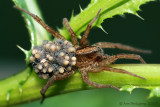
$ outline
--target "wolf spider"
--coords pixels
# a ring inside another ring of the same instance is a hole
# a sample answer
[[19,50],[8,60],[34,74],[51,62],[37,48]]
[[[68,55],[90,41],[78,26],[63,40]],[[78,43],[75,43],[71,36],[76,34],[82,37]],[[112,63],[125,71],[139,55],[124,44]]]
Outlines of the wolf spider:
[[[68,21],[67,18],[64,18],[63,20],[63,24],[65,25],[71,36],[72,44],[74,47],[76,51],[75,55],[76,59],[76,63],[75,66],[73,66],[71,70],[65,72],[54,74],[52,74],[50,78],[46,84],[41,90],[40,92],[42,96],[42,101],[43,101],[45,97],[45,93],[49,87],[50,86],[53,84],[54,80],[62,80],[69,77],[74,74],[75,70],[78,69],[82,76],[83,81],[87,84],[97,88],[105,88],[110,87],[118,90],[120,89],[116,87],[109,84],[107,85],[97,83],[90,80],[89,80],[88,76],[88,72],[96,73],[101,72],[105,70],[106,71],[121,73],[127,74],[143,79],[146,79],[142,77],[135,74],[122,69],[113,68],[109,66],[107,66],[111,64],[115,61],[119,59],[133,59],[141,61],[142,63],[146,63],[145,62],[141,57],[140,55],[132,54],[119,54],[111,56],[104,54],[102,48],[116,48],[120,49],[125,50],[136,52],[146,53],[150,53],[152,51],[137,49],[130,46],[124,45],[118,43],[104,42],[100,42],[89,46],[89,43],[87,39],[92,25],[98,17],[100,13],[101,9],[100,9],[97,14],[91,21],[88,25],[81,39],[80,40],[80,45],[79,45],[76,34],[74,32],[70,26]],[[31,16],[41,25],[56,38],[66,41],[64,37],[57,32],[46,24],[37,16],[31,13],[26,10],[15,6],[15,8],[16,8],[23,11]]]

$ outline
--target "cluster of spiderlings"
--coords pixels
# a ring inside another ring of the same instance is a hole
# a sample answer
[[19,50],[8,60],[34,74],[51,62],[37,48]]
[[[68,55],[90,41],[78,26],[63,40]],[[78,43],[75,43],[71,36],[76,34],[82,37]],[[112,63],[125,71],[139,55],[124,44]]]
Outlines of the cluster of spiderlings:
[[53,42],[45,40],[41,46],[35,46],[32,50],[32,54],[30,58],[30,63],[32,64],[35,71],[40,78],[46,79],[50,77],[55,74],[60,73],[62,73],[73,70],[71,69],[73,68],[71,67],[76,65],[76,60],[75,53],[76,51],[73,45],[69,42],[65,40],[59,39],[55,39],[55,41]]

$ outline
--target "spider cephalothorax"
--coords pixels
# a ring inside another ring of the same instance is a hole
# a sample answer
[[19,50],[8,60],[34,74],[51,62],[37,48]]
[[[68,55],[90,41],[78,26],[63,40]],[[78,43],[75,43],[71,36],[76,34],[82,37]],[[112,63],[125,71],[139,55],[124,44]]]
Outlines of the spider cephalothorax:
[[80,45],[79,46],[78,41],[76,35],[73,31],[69,24],[67,19],[65,18],[64,17],[63,22],[69,32],[71,36],[72,44],[68,41],[61,35],[57,32],[44,23],[39,17],[29,12],[24,9],[18,7],[14,7],[25,12],[31,16],[49,32],[56,38],[54,42],[48,41],[44,41],[44,43],[40,46],[35,46],[32,50],[32,54],[30,58],[30,62],[35,70],[35,71],[41,78],[46,79],[50,77],[46,85],[42,88],[41,92],[42,96],[42,102],[45,97],[45,93],[48,88],[54,81],[55,80],[62,80],[69,77],[70,76],[74,73],[77,68],[82,75],[82,79],[89,85],[99,88],[110,87],[119,90],[117,87],[110,85],[105,85],[93,82],[88,79],[88,72],[100,72],[104,70],[114,72],[123,73],[127,74],[144,79],[146,79],[142,77],[124,70],[120,69],[113,68],[108,66],[118,59],[134,59],[139,60],[143,63],[146,63],[145,62],[139,55],[133,54],[119,54],[111,56],[104,54],[102,48],[117,48],[130,51],[145,53],[150,53],[150,51],[137,49],[126,45],[124,45],[117,43],[105,42],[101,42],[94,44],[90,47],[87,38],[92,25],[99,15],[101,10],[101,8],[98,12],[94,19],[90,22],[85,31],[80,41]]

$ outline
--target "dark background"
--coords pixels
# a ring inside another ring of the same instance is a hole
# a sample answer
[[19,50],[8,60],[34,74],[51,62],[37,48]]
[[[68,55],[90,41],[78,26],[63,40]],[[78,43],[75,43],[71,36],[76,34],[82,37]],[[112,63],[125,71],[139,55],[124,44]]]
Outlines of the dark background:
[[[101,29],[95,28],[92,29],[89,38],[91,44],[101,41],[116,42],[126,44],[144,49],[152,50],[153,54],[139,54],[144,58],[147,63],[160,63],[160,6],[160,2],[150,2],[140,7],[142,11],[139,11],[138,14],[146,20],[142,20],[134,15],[129,14],[125,14],[125,17],[118,16],[114,16],[112,19],[108,19],[103,22],[102,27],[110,34],[105,34]],[[18,45],[26,49],[30,49],[30,43],[27,29],[26,29],[24,21],[21,16],[19,11],[18,11],[13,8],[13,4],[11,0],[3,0],[0,4],[0,35],[0,79],[11,75],[16,73],[25,68],[24,54],[15,46]],[[159,98],[153,98],[149,100],[145,100],[150,91],[142,89],[135,89],[131,95],[126,92],[118,92],[114,90],[110,89],[95,89],[97,90],[92,90],[70,93],[49,98],[48,98],[42,106],[53,106],[57,107],[64,106],[70,107],[74,106],[79,107],[83,106],[88,107],[101,107],[112,106],[116,107],[121,106],[127,107],[127,105],[123,105],[125,103],[137,102],[142,103],[155,102],[155,103],[152,107],[157,107],[160,103]],[[87,6],[90,1],[88,0],[43,0],[38,0],[42,13],[47,24],[56,29],[56,27],[62,27],[62,19],[65,17],[70,18],[73,9],[76,15],[80,12],[79,3],[83,9]],[[130,53],[126,51],[114,50],[105,50],[105,53],[109,53],[111,55],[118,53]],[[39,101],[19,106],[34,106],[39,105]],[[139,105],[131,104],[130,107],[134,107],[138,106],[145,107],[151,107],[151,106],[145,105]],[[126,60],[117,63],[133,62],[131,61]]]

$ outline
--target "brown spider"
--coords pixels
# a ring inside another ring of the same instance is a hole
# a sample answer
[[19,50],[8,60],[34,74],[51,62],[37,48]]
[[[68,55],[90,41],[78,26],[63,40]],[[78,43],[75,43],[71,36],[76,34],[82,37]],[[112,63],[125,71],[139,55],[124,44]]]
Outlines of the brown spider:
[[[63,24],[65,25],[71,36],[72,44],[68,41],[66,41],[64,37],[44,23],[39,17],[31,13],[24,9],[15,6],[15,9],[16,8],[23,11],[31,16],[49,32],[56,38],[58,39],[56,43],[48,42],[44,42],[42,46],[36,48],[36,46],[32,51],[32,55],[30,58],[30,62],[34,65],[36,63],[35,71],[41,78],[46,79],[50,77],[46,85],[42,88],[40,92],[42,96],[42,101],[43,101],[45,97],[45,93],[49,87],[53,84],[54,80],[62,80],[69,77],[74,74],[75,70],[78,69],[82,76],[82,78],[87,84],[97,88],[103,88],[110,87],[118,90],[120,89],[116,87],[109,84],[107,85],[97,83],[93,82],[88,79],[88,72],[92,72],[95,73],[104,71],[104,70],[113,72],[122,73],[128,74],[142,79],[146,79],[145,78],[124,70],[122,69],[113,68],[108,66],[118,59],[132,59],[139,60],[143,63],[146,63],[145,62],[139,55],[133,54],[119,54],[111,56],[104,54],[102,48],[117,48],[119,49],[131,51],[145,53],[149,53],[152,51],[137,49],[126,45],[118,44],[120,43],[101,42],[94,44],[90,46],[89,45],[87,38],[90,31],[92,25],[98,17],[100,13],[101,9],[98,12],[94,19],[90,22],[85,31],[80,41],[80,46],[79,46],[76,34],[73,31],[69,24],[67,19],[65,17],[63,20]],[[51,64],[58,63],[53,61],[53,59],[59,57],[59,55],[61,59],[58,59],[58,61],[62,59],[62,61],[63,61],[61,65],[59,64],[57,68]],[[53,56],[52,57],[52,52],[58,52],[61,51],[58,55],[57,57]],[[60,49],[63,47],[68,50],[64,52],[64,49]],[[63,57],[66,53],[68,56]],[[56,44],[59,44],[58,46],[56,49]],[[66,47],[62,45],[59,45],[62,44],[66,45]],[[58,70],[57,69],[59,70],[55,72],[54,70]],[[47,65],[50,64],[50,66]],[[45,54],[43,53],[46,52]],[[34,62],[37,61],[39,62]]]

